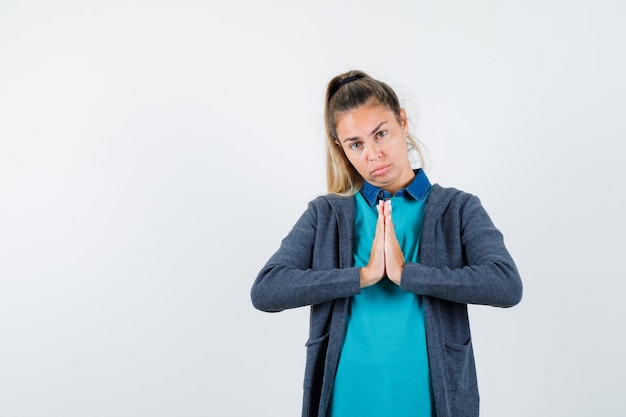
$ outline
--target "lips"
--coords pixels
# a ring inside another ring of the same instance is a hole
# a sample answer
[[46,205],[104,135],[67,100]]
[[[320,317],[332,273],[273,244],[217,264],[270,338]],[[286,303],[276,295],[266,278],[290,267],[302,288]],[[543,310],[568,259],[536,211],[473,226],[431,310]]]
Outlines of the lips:
[[371,175],[376,176],[385,174],[388,170],[390,166],[391,165],[384,165],[386,166],[382,166],[375,168],[372,172],[371,170]]

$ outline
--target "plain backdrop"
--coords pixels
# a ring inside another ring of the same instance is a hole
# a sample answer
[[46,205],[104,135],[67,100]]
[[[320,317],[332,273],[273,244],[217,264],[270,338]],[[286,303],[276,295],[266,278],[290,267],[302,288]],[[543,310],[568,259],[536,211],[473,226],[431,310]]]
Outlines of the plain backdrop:
[[326,192],[322,110],[325,85],[335,75],[356,67],[391,84],[410,113],[412,129],[427,147],[430,180],[478,195],[500,229],[526,284],[523,302],[512,310],[470,306],[483,416],[626,416],[624,271],[626,216],[624,157],[626,100],[625,3],[617,0],[347,1],[71,1],[0,1],[0,417],[203,416],[299,416],[308,320],[306,307],[271,315],[253,310],[248,293],[255,276],[313,197]]

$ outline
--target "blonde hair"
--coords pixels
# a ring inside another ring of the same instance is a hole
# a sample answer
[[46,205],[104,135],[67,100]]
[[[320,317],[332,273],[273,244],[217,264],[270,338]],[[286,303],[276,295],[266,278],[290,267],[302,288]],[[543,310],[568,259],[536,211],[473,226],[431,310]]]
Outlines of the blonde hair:
[[[373,99],[390,109],[395,115],[399,123],[402,123],[400,112],[401,108],[397,95],[389,85],[373,78],[360,70],[353,70],[337,76],[330,81],[327,87],[325,97],[325,109],[324,114],[326,134],[327,184],[328,192],[343,195],[353,195],[358,192],[364,180],[348,160],[341,146],[337,145],[339,139],[336,130],[337,114],[355,109]],[[407,137],[409,152],[416,152],[421,167],[424,163],[424,157],[419,141],[409,133]]]

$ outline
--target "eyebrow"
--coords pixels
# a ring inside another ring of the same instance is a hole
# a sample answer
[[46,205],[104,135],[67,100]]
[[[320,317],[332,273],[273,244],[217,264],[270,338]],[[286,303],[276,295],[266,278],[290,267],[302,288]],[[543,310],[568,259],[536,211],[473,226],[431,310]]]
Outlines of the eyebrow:
[[[370,132],[370,136],[375,134],[382,126],[383,125],[389,121],[383,121],[378,125]],[[359,137],[350,137],[352,138],[347,138],[342,141],[343,143],[355,141],[359,139]]]

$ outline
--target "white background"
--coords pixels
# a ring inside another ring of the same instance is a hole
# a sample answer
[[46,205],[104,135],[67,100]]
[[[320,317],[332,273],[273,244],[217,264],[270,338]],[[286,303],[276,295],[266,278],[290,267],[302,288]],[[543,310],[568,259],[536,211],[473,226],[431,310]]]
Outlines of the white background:
[[248,292],[257,273],[313,197],[325,192],[322,109],[325,84],[337,74],[357,67],[393,85],[411,114],[413,129],[428,148],[430,180],[477,194],[501,231],[522,273],[525,289],[523,303],[512,309],[470,307],[484,416],[626,416],[624,271],[626,214],[623,142],[626,138],[625,2],[616,0],[322,1],[24,1],[2,0],[0,7],[0,415],[4,417],[47,416],[299,416],[308,314],[307,308],[272,314],[255,311]]

